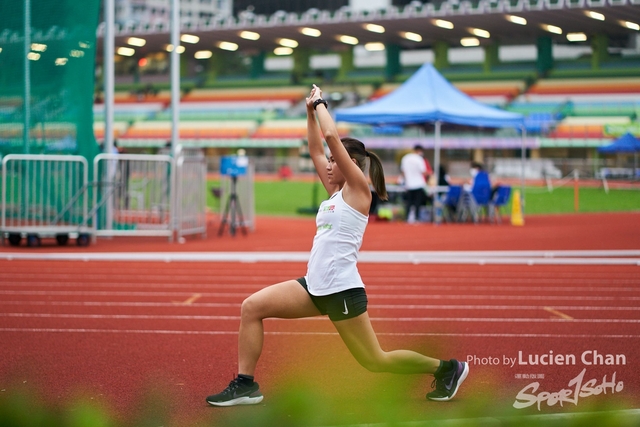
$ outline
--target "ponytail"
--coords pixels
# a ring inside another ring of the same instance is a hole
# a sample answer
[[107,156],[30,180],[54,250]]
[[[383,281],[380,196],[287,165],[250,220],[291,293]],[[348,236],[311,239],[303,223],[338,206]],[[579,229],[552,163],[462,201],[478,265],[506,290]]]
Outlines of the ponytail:
[[356,139],[349,137],[344,137],[341,140],[351,158],[355,159],[360,168],[364,173],[366,166],[366,158],[369,158],[369,176],[375,191],[380,199],[384,201],[388,199],[385,183],[384,174],[381,161],[375,153],[367,151],[363,143]]
[[373,186],[377,195],[382,201],[386,201],[388,199],[383,168],[379,157],[374,153],[366,150],[366,155],[370,160],[369,171],[369,175]]

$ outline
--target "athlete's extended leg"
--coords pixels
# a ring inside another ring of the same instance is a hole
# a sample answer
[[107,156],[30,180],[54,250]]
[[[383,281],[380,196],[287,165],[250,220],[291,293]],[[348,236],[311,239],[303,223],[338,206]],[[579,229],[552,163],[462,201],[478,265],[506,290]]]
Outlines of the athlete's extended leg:
[[469,370],[468,364],[454,359],[443,361],[426,356],[410,350],[396,350],[387,352],[382,350],[373,329],[367,312],[356,317],[333,322],[343,340],[352,354],[362,366],[374,372],[409,373],[426,373],[433,374],[435,378],[434,383],[436,389],[426,395],[429,400],[445,401],[452,399],[456,394],[459,387],[467,377]]
[[265,288],[248,297],[242,304],[238,348],[238,373],[253,376],[263,345],[263,319],[272,317],[281,318],[299,318],[316,316],[321,315],[306,290],[295,280],[289,280]]
[[382,350],[373,329],[367,311],[357,317],[333,322],[337,330],[350,352],[362,366],[371,371],[376,372],[407,373],[435,373],[440,364],[440,360],[432,358],[410,350],[395,350],[387,352]]

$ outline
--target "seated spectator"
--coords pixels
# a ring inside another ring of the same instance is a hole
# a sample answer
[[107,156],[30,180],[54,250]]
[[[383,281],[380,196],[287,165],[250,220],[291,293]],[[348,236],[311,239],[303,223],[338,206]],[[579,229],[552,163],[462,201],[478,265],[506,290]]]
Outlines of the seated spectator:
[[491,188],[491,185],[489,175],[484,169],[482,164],[474,161],[471,165],[470,173],[472,178],[469,184],[465,188],[467,191],[472,192],[476,189],[476,191],[480,188]]
[[473,218],[474,222],[478,221],[482,206],[486,209],[490,200],[492,190],[489,175],[484,169],[482,164],[475,161],[471,163],[471,168],[470,172],[472,179],[469,184],[465,184],[462,200],[462,211],[459,212],[459,216],[463,219],[468,214]]

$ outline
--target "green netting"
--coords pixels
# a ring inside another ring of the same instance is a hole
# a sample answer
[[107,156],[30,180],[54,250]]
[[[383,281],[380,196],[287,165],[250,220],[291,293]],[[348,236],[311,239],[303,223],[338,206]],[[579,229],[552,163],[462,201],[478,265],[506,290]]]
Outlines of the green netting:
[[[98,21],[100,0],[12,0],[0,2],[0,155],[15,153],[37,154],[41,153],[80,154],[90,160],[99,152],[93,133],[93,99],[95,72],[96,32]],[[25,103],[26,89],[30,92],[29,100]],[[30,13],[26,14],[27,6]]]

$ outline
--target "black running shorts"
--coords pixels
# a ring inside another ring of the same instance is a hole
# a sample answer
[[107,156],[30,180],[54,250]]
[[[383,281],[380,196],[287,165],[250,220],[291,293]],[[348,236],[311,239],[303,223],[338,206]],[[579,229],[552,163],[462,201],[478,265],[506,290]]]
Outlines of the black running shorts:
[[309,293],[307,284],[305,278],[303,277],[297,280],[309,294],[313,303],[317,307],[321,314],[326,315],[333,321],[337,321],[344,320],[356,317],[366,312],[368,300],[364,288],[354,288],[325,296],[315,296]]

